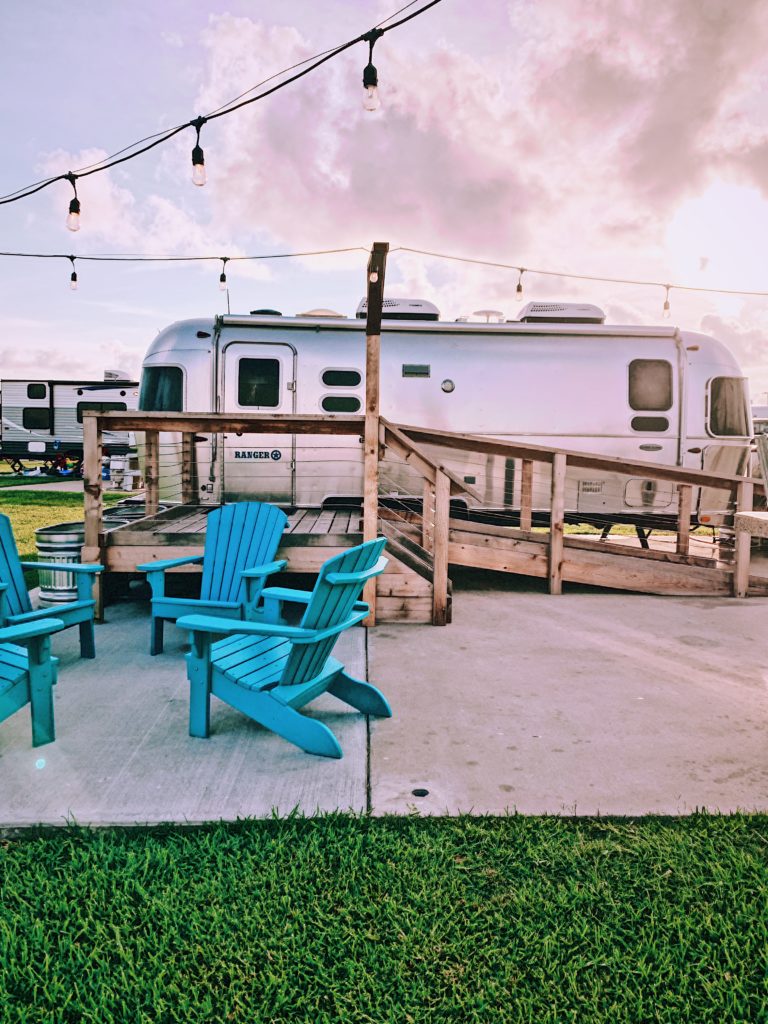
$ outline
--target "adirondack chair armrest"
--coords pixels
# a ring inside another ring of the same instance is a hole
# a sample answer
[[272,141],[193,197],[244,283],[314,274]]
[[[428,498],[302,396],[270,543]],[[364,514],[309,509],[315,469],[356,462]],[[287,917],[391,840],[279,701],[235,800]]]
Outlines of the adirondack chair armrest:
[[10,626],[0,629],[0,642],[19,643],[38,637],[53,633],[65,628],[65,624],[62,620],[54,618]]
[[313,592],[296,590],[291,588],[273,587],[268,587],[261,593],[265,600],[294,602],[308,604]]
[[301,641],[311,641],[317,637],[317,631],[277,624],[223,619],[209,616],[194,615],[178,618],[176,626],[194,633],[200,632],[217,634],[221,636],[236,635],[251,635],[274,636]]
[[144,563],[136,566],[137,571],[145,572],[147,573],[157,571],[163,572],[169,569],[179,566],[189,564],[202,564],[205,555],[201,555],[191,556],[173,559]]
[[259,578],[264,576],[271,575],[283,569],[287,564],[287,560],[278,560],[272,562],[246,569],[240,571],[240,575],[245,579]]
[[365,581],[381,573],[389,562],[385,556],[381,556],[378,560],[376,564],[369,569],[357,572],[347,573],[340,573],[330,572],[325,578],[328,583],[332,585],[338,585]]
[[32,561],[30,562],[20,562],[20,567],[28,569],[40,569],[54,571],[62,571],[71,572],[74,574],[96,574],[104,571],[105,567],[99,564],[65,563],[49,563]]

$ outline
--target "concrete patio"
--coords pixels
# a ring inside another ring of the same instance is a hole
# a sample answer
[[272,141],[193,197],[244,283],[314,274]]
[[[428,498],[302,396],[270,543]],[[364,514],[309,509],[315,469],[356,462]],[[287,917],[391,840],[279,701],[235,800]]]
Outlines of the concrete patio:
[[446,628],[406,625],[351,630],[336,650],[354,674],[369,675],[391,700],[394,718],[370,721],[326,695],[310,708],[335,731],[345,755],[339,762],[309,756],[214,699],[211,739],[189,738],[184,634],[169,626],[165,655],[150,658],[148,604],[133,599],[108,606],[106,623],[97,627],[97,660],[80,661],[75,629],[53,638],[61,670],[55,698],[57,741],[33,750],[26,709],[0,725],[0,826],[182,822],[342,810],[380,814],[429,813],[681,814],[705,807],[711,811],[768,810],[768,600],[665,598],[573,588],[554,598],[527,579],[467,571],[455,574],[454,623]]

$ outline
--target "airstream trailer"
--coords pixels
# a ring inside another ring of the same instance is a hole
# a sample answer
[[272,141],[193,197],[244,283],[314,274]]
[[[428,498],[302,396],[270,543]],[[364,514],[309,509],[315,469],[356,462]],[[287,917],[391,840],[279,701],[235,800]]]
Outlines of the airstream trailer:
[[[381,413],[391,421],[659,463],[733,474],[743,473],[749,454],[751,429],[746,379],[728,349],[714,338],[668,326],[605,325],[602,310],[586,304],[529,303],[514,322],[485,310],[481,321],[441,322],[436,308],[426,301],[385,299],[381,344]],[[289,318],[271,310],[177,322],[160,332],[143,361],[139,407],[143,410],[246,413],[363,414],[365,397],[365,302],[351,319],[323,309]],[[362,463],[358,438],[231,434],[196,438],[197,473],[201,502],[218,502],[254,496],[286,505],[314,507],[361,498]],[[593,520],[617,521],[675,514],[677,499],[671,484],[572,470],[567,478],[567,508]],[[515,460],[444,450],[439,459],[481,494],[484,509],[513,509],[520,501],[520,469]],[[161,452],[160,481],[162,498],[179,498],[180,445],[167,442]],[[394,496],[421,495],[421,483],[405,465],[382,466],[382,489]],[[700,508],[722,509],[724,492],[716,491],[709,505],[702,491]]]
[[[1,396],[0,457],[6,459],[16,472],[24,468],[24,460],[39,461],[52,468],[59,469],[72,462],[78,470],[83,456],[83,413],[87,411],[123,411],[136,409],[140,385],[119,371],[106,371],[103,381],[50,379],[46,378],[3,380]],[[103,439],[104,455],[123,455],[129,450],[131,439],[127,432],[106,431]]]

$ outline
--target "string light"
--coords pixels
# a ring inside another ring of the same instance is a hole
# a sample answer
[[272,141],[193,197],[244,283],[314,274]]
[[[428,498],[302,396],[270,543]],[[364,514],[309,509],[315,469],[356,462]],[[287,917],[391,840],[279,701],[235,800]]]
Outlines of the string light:
[[66,180],[70,181],[74,191],[74,196],[69,205],[69,210],[66,222],[66,226],[70,231],[75,232],[80,229],[80,202],[77,196],[76,181],[76,176],[73,172],[69,172],[66,176]]
[[[0,205],[19,201],[40,191],[61,180],[69,180],[74,184],[75,177],[83,177],[102,172],[122,163],[129,161],[168,141],[191,126],[197,130],[197,143],[193,150],[193,182],[200,185],[205,184],[205,168],[203,151],[199,144],[199,128],[208,121],[228,115],[245,106],[258,101],[291,84],[358,43],[368,41],[372,51],[371,37],[377,37],[404,24],[435,6],[443,0],[430,0],[410,14],[382,28],[384,24],[413,4],[407,4],[394,14],[387,17],[374,29],[321,54],[287,68],[265,80],[263,84],[306,64],[300,71],[258,94],[237,102],[233,100],[209,114],[146,137],[125,147],[101,162],[82,168],[78,172],[53,176],[0,197]],[[79,215],[79,201],[70,204],[70,213]],[[246,96],[251,89],[240,95]]]
[[76,257],[72,255],[68,257],[71,262],[72,266],[72,270],[70,278],[70,289],[75,292],[78,288],[78,277],[77,273],[75,269],[75,261]]
[[524,268],[519,268],[519,276],[516,288],[516,295],[517,299],[521,299],[523,295],[523,286],[522,281],[524,270]]
[[671,314],[670,307],[669,296],[671,285],[665,285],[665,300],[663,306],[663,316],[665,319],[669,319]]
[[377,70],[372,61],[373,48],[378,38],[385,33],[379,28],[374,28],[362,38],[369,43],[369,61],[363,72],[363,84],[365,91],[363,106],[366,111],[373,112],[379,108],[380,102],[378,91],[378,79]]
[[219,278],[219,287],[221,291],[227,291],[226,264],[228,261],[229,257],[222,257],[222,271]]
[[205,165],[204,152],[200,145],[200,133],[202,126],[206,123],[206,119],[200,116],[192,123],[196,130],[196,143],[192,151],[192,163],[193,167],[192,182],[197,186],[205,186],[207,179]]

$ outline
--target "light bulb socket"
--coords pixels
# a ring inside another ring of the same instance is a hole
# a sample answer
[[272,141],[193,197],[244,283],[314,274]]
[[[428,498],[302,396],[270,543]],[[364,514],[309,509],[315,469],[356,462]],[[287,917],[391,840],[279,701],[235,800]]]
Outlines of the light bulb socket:
[[192,162],[193,166],[205,164],[204,153],[203,149],[199,145],[195,145],[192,151]]
[[227,286],[227,282],[226,273],[222,272],[219,279],[219,286],[222,291],[226,290]]
[[80,201],[77,197],[73,197],[70,202],[69,207],[69,214],[80,215],[81,211]]
[[72,271],[70,278],[70,286],[71,290],[77,290],[78,284],[78,277],[76,271]]
[[364,69],[363,76],[363,84],[364,88],[377,87],[378,85],[378,80],[377,69],[370,61]]
[[516,288],[516,294],[518,298],[522,297],[523,293],[523,289],[522,285],[519,281]]

